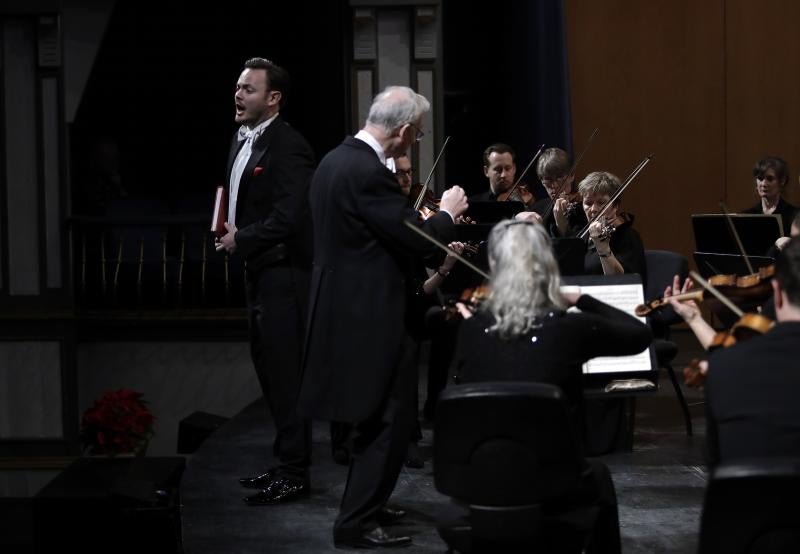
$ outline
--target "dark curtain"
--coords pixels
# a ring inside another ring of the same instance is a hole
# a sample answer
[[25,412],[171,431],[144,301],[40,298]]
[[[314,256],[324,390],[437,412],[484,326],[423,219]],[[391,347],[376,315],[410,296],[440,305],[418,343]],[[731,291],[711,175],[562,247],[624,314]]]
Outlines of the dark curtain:
[[345,133],[349,95],[341,61],[346,57],[350,15],[346,0],[310,4],[306,2],[272,3],[244,0],[234,6],[227,2],[209,2],[200,7],[184,3],[120,0],[116,3],[70,132],[75,212],[80,213],[103,211],[97,194],[154,197],[166,201],[174,213],[210,211],[216,185],[224,179],[230,141],[237,126],[234,121],[234,87],[246,58],[264,56],[287,68],[292,78],[292,90],[282,116],[307,137],[318,158],[340,142]]
[[[522,171],[542,143],[572,152],[571,119],[564,8],[562,0],[543,0],[532,2],[497,0],[483,5],[480,9],[456,0],[443,0],[443,41],[445,100],[445,133],[453,136],[446,157],[446,183],[464,185],[470,194],[483,191],[488,186],[482,171],[482,151],[492,142],[506,142],[516,149],[518,172]],[[528,183],[537,183],[532,167],[525,179]],[[541,187],[537,196],[545,193]]]

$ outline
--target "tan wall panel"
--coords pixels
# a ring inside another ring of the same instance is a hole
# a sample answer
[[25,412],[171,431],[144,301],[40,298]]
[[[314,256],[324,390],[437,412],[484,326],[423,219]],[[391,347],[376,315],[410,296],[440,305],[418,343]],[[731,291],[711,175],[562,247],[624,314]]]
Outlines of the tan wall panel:
[[625,194],[624,208],[637,216],[636,225],[643,237],[647,248],[675,250],[691,258],[694,246],[689,214],[717,210],[717,203],[724,192],[724,107],[723,8],[721,2],[666,1],[641,3],[636,1],[596,2],[585,0],[566,0],[566,14],[575,150],[579,152],[594,126],[601,128],[594,145],[576,172],[579,179],[592,170],[608,169],[623,179],[647,153],[655,153],[654,159]]
[[797,26],[800,21],[800,3],[793,0],[769,0],[754,2],[747,0],[729,0],[726,4],[727,33],[726,37],[728,122],[727,131],[728,154],[727,158],[728,192],[731,209],[739,209],[755,204],[758,200],[752,178],[752,167],[756,161],[766,155],[777,155],[788,161],[792,177],[786,192],[786,198],[795,205],[800,205],[800,189],[797,179],[800,164],[800,47],[798,47]]

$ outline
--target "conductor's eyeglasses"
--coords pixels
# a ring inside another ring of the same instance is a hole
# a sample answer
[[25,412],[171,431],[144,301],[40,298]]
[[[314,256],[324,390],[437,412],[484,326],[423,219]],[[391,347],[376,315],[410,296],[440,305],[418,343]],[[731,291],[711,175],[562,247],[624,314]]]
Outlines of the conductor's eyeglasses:
[[424,138],[425,134],[416,124],[409,122],[409,126],[410,125],[416,130],[415,137],[415,142],[419,142],[420,141]]

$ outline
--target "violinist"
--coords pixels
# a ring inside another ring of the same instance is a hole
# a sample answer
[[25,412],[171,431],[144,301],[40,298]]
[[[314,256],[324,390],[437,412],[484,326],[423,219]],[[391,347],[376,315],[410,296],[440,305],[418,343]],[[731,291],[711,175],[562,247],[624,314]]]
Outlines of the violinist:
[[[419,263],[413,278],[409,280],[412,287],[406,321],[410,335],[417,341],[430,338],[429,358],[427,377],[427,394],[423,410],[424,418],[430,422],[434,419],[436,403],[439,395],[446,385],[448,372],[455,345],[455,337],[460,320],[447,318],[445,312],[437,298],[440,293],[442,285],[446,282],[457,261],[456,257],[448,254],[435,270],[427,275]],[[410,161],[406,155],[395,157],[395,176],[405,195],[409,195],[413,180],[413,172]],[[410,467],[423,467],[423,463],[415,445],[409,449],[406,465]],[[450,248],[461,255],[465,249],[465,243],[455,241],[448,244]]]
[[[584,425],[583,408],[582,364],[593,357],[641,353],[652,339],[648,327],[631,316],[580,292],[561,292],[559,269],[552,252],[548,234],[542,226],[528,221],[507,220],[499,223],[492,229],[488,243],[491,294],[474,315],[464,311],[465,319],[461,325],[456,353],[456,372],[459,382],[472,382],[508,380],[541,382],[559,386],[565,394],[577,436],[581,436]],[[586,485],[588,494],[593,492],[601,510],[591,551],[620,552],[616,502],[608,470],[603,464],[594,461]],[[569,306],[577,306],[579,313],[566,312]]]
[[[800,383],[797,361],[800,357],[800,238],[792,238],[776,259],[774,279],[771,281],[777,324],[764,334],[729,347],[716,350],[709,359],[705,389],[706,399],[708,453],[710,466],[750,457],[800,457],[800,404],[797,397]],[[676,310],[683,318],[701,319],[698,310],[688,302],[680,303],[673,301]],[[681,310],[689,304],[691,310]]]
[[[446,380],[447,366],[434,367],[438,351],[444,348],[452,352],[452,346],[447,346],[454,342],[451,331],[443,326],[429,326],[425,321],[430,319],[429,311],[442,311],[436,293],[458,260],[455,256],[448,253],[434,271],[426,271],[422,260],[416,261],[406,281],[409,289],[407,293],[408,304],[406,310],[406,327],[417,351],[414,358],[419,359],[420,342],[426,338],[431,338],[431,351],[428,375],[428,396],[425,407],[430,403],[435,404],[435,400],[431,399],[431,390],[435,389],[434,395],[438,396]],[[395,177],[404,195],[409,196],[413,180],[413,171],[410,159],[405,153],[394,158]],[[417,442],[423,437],[418,423],[417,428],[412,436],[405,462],[407,467],[418,468],[425,467]],[[455,241],[448,244],[449,248],[460,254],[464,251],[464,243]],[[437,256],[427,261],[442,260]],[[418,405],[418,394],[414,395]],[[418,370],[418,363],[413,369]]]
[[637,273],[641,275],[642,281],[646,283],[646,270],[644,246],[639,234],[633,227],[633,215],[619,211],[621,196],[598,219],[598,216],[614,194],[620,189],[621,183],[615,175],[602,171],[589,173],[579,184],[578,191],[582,198],[582,207],[587,220],[591,222],[588,235],[590,242],[584,264],[585,273],[610,275],[629,273]]
[[[667,287],[664,293],[664,299],[668,301],[676,313],[680,316],[693,332],[704,350],[709,349],[717,333],[715,329],[703,318],[697,303],[693,300],[680,301],[673,297],[686,293],[694,287],[692,279],[687,277],[681,287],[679,280],[679,276],[675,274],[672,285]],[[705,373],[707,369],[707,364],[701,365],[701,372]]]
[[[456,257],[448,254],[443,261],[430,276],[419,281],[420,285],[414,294],[431,297],[436,291],[450,272],[457,261]],[[394,158],[394,168],[395,177],[404,195],[409,197],[412,186],[413,178],[413,169],[410,160],[405,153]],[[460,254],[463,252],[465,245],[461,242],[455,241],[448,244],[448,247]]]
[[395,177],[404,195],[409,197],[413,182],[413,170],[410,159],[408,158],[407,154],[403,154],[394,158],[394,169]]
[[548,148],[541,155],[537,161],[536,170],[537,176],[547,192],[548,196],[536,202],[532,209],[543,217],[544,223],[549,232],[551,237],[575,237],[587,223],[586,216],[581,208],[581,199],[578,193],[574,189],[574,175],[571,171],[571,163],[567,152],[559,148]]
[[757,162],[752,170],[757,194],[760,199],[756,205],[743,211],[743,213],[762,214],[772,214],[781,215],[784,236],[789,236],[791,223],[798,208],[788,203],[782,196],[789,179],[789,171],[787,162],[780,157],[765,157]]
[[[489,191],[470,197],[470,201],[484,202],[489,201],[505,200],[505,194],[512,188],[516,181],[516,158],[515,153],[511,146],[503,143],[495,143],[486,148],[483,154],[483,171],[489,182]],[[508,200],[523,202],[526,209],[530,209],[534,204],[535,198],[524,183],[520,183]]]

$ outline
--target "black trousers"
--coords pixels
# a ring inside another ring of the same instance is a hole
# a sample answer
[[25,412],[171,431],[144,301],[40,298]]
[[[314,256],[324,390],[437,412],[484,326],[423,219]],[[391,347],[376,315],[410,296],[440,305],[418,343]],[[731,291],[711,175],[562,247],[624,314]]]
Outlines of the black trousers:
[[[582,544],[588,537],[589,543],[584,551],[588,554],[620,554],[621,546],[617,501],[613,481],[606,465],[597,460],[586,459],[587,466],[579,481],[575,483],[574,488],[563,492],[556,497],[543,503],[546,514],[545,541],[546,547],[541,551],[564,552],[581,551]],[[596,518],[589,512],[583,511],[589,508],[596,508]]]
[[414,341],[406,335],[392,386],[384,406],[368,419],[354,424],[351,431],[352,443],[351,459],[347,481],[338,516],[334,524],[334,540],[349,540],[354,539],[378,526],[377,515],[391,495],[404,462],[408,446],[416,420],[414,393],[417,386],[417,373],[413,364],[415,357]]
[[450,370],[457,340],[457,335],[462,318],[458,316],[448,320],[445,312],[439,305],[429,309],[425,316],[426,326],[431,339],[427,379],[427,394],[424,406],[424,417],[428,420],[433,420],[435,416],[435,411],[439,395],[446,386],[451,375]]
[[591,474],[587,479],[586,488],[596,495],[596,504],[599,509],[598,516],[594,530],[592,542],[587,549],[587,553],[610,554],[617,554],[621,552],[621,544],[617,501],[613,481],[606,465],[596,460],[588,460],[592,470]]
[[310,422],[297,414],[296,402],[301,382],[301,360],[310,281],[308,272],[283,263],[264,268],[257,272],[247,274],[247,294],[251,351],[251,355],[262,390],[276,427],[276,437],[273,447],[274,456],[279,460],[278,473],[287,477],[308,480],[311,448]]

